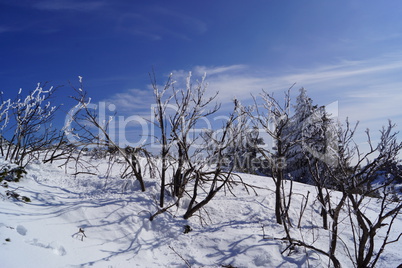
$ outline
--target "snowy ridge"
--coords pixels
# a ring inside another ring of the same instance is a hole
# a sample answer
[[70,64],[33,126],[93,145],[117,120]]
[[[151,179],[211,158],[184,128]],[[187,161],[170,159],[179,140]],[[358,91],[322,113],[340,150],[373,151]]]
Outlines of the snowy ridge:
[[[27,203],[7,198],[4,188],[0,187],[1,198],[0,203],[0,253],[1,267],[198,267],[328,267],[328,258],[313,251],[299,248],[281,253],[288,246],[281,239],[285,235],[281,226],[275,223],[273,181],[269,178],[245,174],[241,174],[243,180],[249,184],[261,187],[256,190],[257,196],[252,191],[248,192],[239,185],[233,188],[234,196],[229,193],[220,192],[205,208],[201,213],[201,217],[195,216],[186,221],[182,217],[184,210],[180,207],[173,207],[168,212],[160,214],[151,222],[148,217],[157,211],[157,197],[159,191],[157,181],[148,177],[146,181],[147,191],[141,192],[138,184],[111,177],[107,179],[92,175],[84,174],[73,176],[66,173],[55,165],[34,163],[27,167],[28,174],[18,183],[10,183],[11,190],[18,187],[18,192],[30,198],[33,202]],[[319,204],[311,198],[301,222],[301,228],[293,230],[295,237],[314,244],[317,248],[328,249],[328,238],[329,232],[320,228]],[[299,217],[299,209],[309,190],[311,196],[316,194],[314,187],[294,182],[291,209],[290,213],[293,225],[297,225]],[[388,245],[378,264],[378,267],[397,267],[402,261],[399,250],[401,242]],[[340,259],[343,267],[352,267],[343,245],[352,246],[351,231],[346,222],[342,222],[340,233],[342,241],[338,253],[344,251],[345,256]],[[396,218],[394,233],[395,237],[402,232],[402,218]],[[367,216],[376,210],[376,199],[371,199],[367,207]],[[107,168],[107,160],[99,160],[99,169]],[[183,233],[188,226],[192,229],[187,233]],[[0,165],[6,164],[2,159]]]

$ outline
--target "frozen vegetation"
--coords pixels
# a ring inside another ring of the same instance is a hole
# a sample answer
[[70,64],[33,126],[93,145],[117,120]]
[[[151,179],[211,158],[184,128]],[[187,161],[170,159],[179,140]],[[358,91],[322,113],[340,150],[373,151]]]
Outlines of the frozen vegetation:
[[[15,99],[0,100],[0,267],[8,267],[284,267],[396,267],[402,263],[400,253],[402,230],[402,201],[401,194],[402,172],[399,157],[402,147],[391,121],[380,130],[378,139],[373,140],[370,131],[366,130],[367,146],[363,151],[354,140],[357,127],[348,121],[341,124],[328,107],[315,105],[302,87],[294,104],[291,100],[290,88],[280,101],[265,90],[253,98],[254,103],[246,106],[234,98],[232,111],[219,114],[220,104],[214,104],[216,96],[206,89],[205,77],[193,83],[190,74],[181,90],[170,75],[163,86],[156,84],[156,78],[150,75],[154,97],[153,114],[150,121],[131,116],[153,129],[151,142],[131,145],[116,139],[116,131],[126,134],[126,128],[115,129],[112,117],[102,113],[104,107],[92,103],[79,78],[80,86],[72,91],[75,104],[66,115],[64,128],[59,129],[52,124],[57,116],[58,107],[51,104],[55,89],[44,90],[41,85],[26,95],[20,90]],[[208,127],[199,127],[213,117],[221,119]]]
[[[252,191],[248,193],[242,185],[234,185],[231,193],[221,191],[200,214],[185,221],[182,216],[185,211],[181,205],[157,216],[153,221],[149,220],[151,214],[158,210],[157,199],[159,186],[156,180],[148,177],[144,180],[148,190],[142,193],[138,183],[122,180],[115,176],[107,178],[91,175],[69,175],[55,164],[32,163],[26,169],[28,174],[18,183],[9,182],[9,188],[1,188],[0,217],[1,267],[198,267],[329,267],[328,258],[312,250],[301,247],[286,250],[287,244],[282,226],[276,223],[274,209],[274,185],[271,178],[245,174],[240,174],[244,182],[258,187],[256,194]],[[330,231],[322,229],[319,215],[320,205],[314,198],[310,198],[303,215],[299,228],[293,230],[295,238],[308,241],[317,248],[328,249]],[[301,208],[309,191],[311,197],[317,194],[313,186],[294,182],[290,216],[293,225],[297,226]],[[339,248],[340,261],[344,267],[352,267],[345,246],[353,251],[353,239],[349,221],[345,215],[348,211],[342,211],[339,233],[342,242]],[[399,242],[388,245],[376,267],[397,267],[402,261]],[[365,212],[368,217],[374,217],[379,210],[378,199],[367,200]],[[6,189],[17,189],[18,193],[31,199],[28,203],[4,196]],[[395,221],[391,237],[395,239],[402,230],[402,220],[399,216]],[[98,170],[105,171],[108,167],[107,160],[99,160]],[[381,232],[378,236],[379,245],[386,233]],[[342,196],[337,192],[331,192],[336,199]],[[1,159],[0,165],[9,164]],[[189,202],[183,198],[182,203]]]

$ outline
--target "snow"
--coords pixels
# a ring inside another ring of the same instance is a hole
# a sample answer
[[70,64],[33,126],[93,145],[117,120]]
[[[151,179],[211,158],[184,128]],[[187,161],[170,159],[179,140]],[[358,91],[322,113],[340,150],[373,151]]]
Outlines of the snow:
[[[137,182],[126,181],[112,176],[108,178],[85,174],[74,176],[68,174],[56,164],[32,163],[27,168],[27,175],[18,183],[9,182],[9,190],[18,188],[17,192],[30,198],[32,202],[28,203],[6,198],[4,188],[0,186],[0,267],[173,267],[255,267],[328,267],[328,258],[313,251],[299,248],[290,254],[286,250],[287,244],[280,239],[285,235],[282,227],[275,223],[273,182],[270,178],[244,174],[240,174],[245,183],[262,187],[256,190],[257,196],[252,190],[248,192],[239,184],[233,188],[234,196],[229,193],[221,192],[198,214],[187,220],[182,219],[184,212],[183,208],[188,200],[183,200],[179,207],[175,207],[149,221],[149,216],[157,211],[158,181],[149,177],[145,179],[147,190],[142,193]],[[290,215],[293,220],[293,225],[297,225],[301,202],[310,190],[310,201],[304,214],[300,229],[294,228],[293,235],[298,238],[313,242],[316,247],[328,250],[328,238],[329,232],[320,228],[319,205],[314,200],[315,190],[312,186],[294,183]],[[389,245],[378,263],[378,267],[397,267],[402,261],[400,251],[401,241]],[[341,238],[351,248],[352,234],[345,221],[340,229]],[[393,237],[402,232],[402,220],[400,216],[394,223]],[[346,252],[339,258],[344,268],[352,266]],[[377,208],[374,198],[368,205],[367,215],[373,214]],[[108,162],[104,160],[99,160],[99,174],[108,168]],[[190,232],[184,233],[187,224],[191,228]],[[0,159],[0,166],[7,164],[4,160]],[[343,254],[341,245],[338,254]]]

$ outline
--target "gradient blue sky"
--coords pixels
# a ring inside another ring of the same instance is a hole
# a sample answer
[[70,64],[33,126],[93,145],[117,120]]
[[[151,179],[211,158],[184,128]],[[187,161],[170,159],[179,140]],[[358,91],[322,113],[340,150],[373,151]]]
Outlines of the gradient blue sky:
[[189,70],[198,78],[206,71],[210,91],[220,91],[220,100],[226,104],[235,96],[246,102],[250,99],[250,93],[257,94],[263,89],[280,97],[282,92],[296,82],[295,95],[299,87],[305,87],[316,104],[323,105],[339,101],[339,116],[361,121],[361,132],[367,127],[376,132],[390,118],[402,129],[402,1],[344,0],[333,1],[319,0],[300,1],[258,0],[241,1],[237,0],[194,1],[44,0],[0,0],[0,90],[10,95],[22,88],[27,91],[33,89],[37,82],[49,81],[53,85],[68,85],[68,81],[78,82],[77,75],[84,76],[85,88],[95,101],[109,100],[116,104],[118,111],[132,114],[149,107],[152,102],[148,73],[154,68],[161,82],[172,71],[180,80]]

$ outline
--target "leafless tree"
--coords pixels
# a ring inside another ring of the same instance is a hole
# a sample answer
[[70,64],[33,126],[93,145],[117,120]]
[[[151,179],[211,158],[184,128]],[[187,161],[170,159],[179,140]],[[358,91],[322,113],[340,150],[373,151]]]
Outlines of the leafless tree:
[[73,87],[76,93],[72,98],[77,101],[77,103],[74,109],[70,110],[69,118],[66,122],[65,132],[70,136],[75,135],[80,137],[72,142],[75,147],[80,148],[75,160],[79,162],[80,155],[85,149],[101,148],[114,149],[123,159],[127,167],[121,175],[125,178],[132,176],[138,180],[142,191],[146,191],[142,171],[138,161],[139,154],[147,156],[146,149],[141,147],[128,150],[119,146],[109,134],[108,128],[109,130],[110,119],[105,122],[100,122],[98,113],[96,109],[90,108],[90,104],[91,100],[83,89],[82,82],[81,87],[77,89]]
[[[360,268],[365,267],[374,267],[387,244],[398,241],[402,234],[397,235],[394,240],[390,241],[389,235],[395,219],[399,214],[402,209],[402,204],[401,200],[392,200],[388,187],[399,174],[394,174],[386,173],[381,175],[382,182],[373,185],[373,181],[378,178],[379,174],[387,170],[394,163],[399,161],[397,157],[402,148],[402,143],[396,141],[397,133],[393,131],[395,125],[389,121],[388,126],[381,129],[379,142],[376,146],[372,141],[368,129],[366,132],[368,141],[369,149],[367,153],[363,153],[356,147],[357,164],[351,165],[352,175],[348,179],[347,188],[343,189],[347,194],[349,216],[354,238],[354,253],[351,258],[356,267]],[[379,210],[374,217],[366,214],[366,204],[373,201],[372,196],[378,196]],[[378,242],[378,233],[385,227],[387,235],[382,239],[380,248],[376,253],[374,244]]]
[[[184,195],[190,198],[184,218],[188,218],[205,206],[218,192],[226,186],[233,176],[231,170],[224,170],[223,166],[224,160],[224,152],[237,136],[239,131],[234,128],[234,121],[238,118],[239,107],[235,101],[235,111],[227,119],[223,128],[216,131],[209,129],[200,130],[196,128],[201,119],[205,120],[220,109],[220,105],[211,105],[218,93],[208,97],[206,93],[207,85],[205,81],[205,75],[194,86],[191,81],[191,72],[187,78],[185,88],[177,90],[170,75],[162,90],[159,90],[155,78],[152,82],[156,103],[155,113],[156,125],[160,131],[158,139],[161,146],[161,166],[160,170],[161,180],[161,190],[159,204],[161,208],[152,216],[151,220],[157,215],[166,211],[171,207],[177,204]],[[172,194],[175,198],[174,202],[164,207],[164,197],[167,184],[167,169],[172,168]],[[207,157],[205,153],[209,147],[214,148]],[[205,197],[200,197],[199,190],[207,193]],[[168,107],[172,110],[167,112]]]
[[153,89],[155,100],[156,105],[154,111],[154,115],[156,120],[154,123],[156,127],[160,130],[160,137],[154,136],[158,140],[161,146],[160,158],[161,162],[160,176],[161,178],[159,205],[162,209],[164,207],[165,199],[166,182],[167,172],[169,165],[169,154],[172,143],[169,139],[169,124],[167,118],[167,110],[170,105],[168,104],[174,96],[174,94],[168,95],[170,89],[172,89],[174,83],[172,74],[170,74],[162,89],[159,89],[157,82],[155,73],[153,72],[150,76],[151,82]]
[[171,131],[170,136],[176,146],[177,157],[175,157],[177,162],[174,166],[173,177],[172,181],[173,187],[173,194],[178,198],[182,197],[185,186],[189,180],[190,173],[187,169],[193,169],[191,162],[196,160],[199,151],[191,147],[197,147],[201,133],[192,133],[200,119],[204,119],[218,111],[220,106],[216,104],[211,108],[208,107],[218,94],[206,97],[206,93],[207,85],[205,81],[206,75],[203,76],[201,81],[197,81],[196,86],[192,85],[190,72],[187,78],[186,83],[186,88],[180,90],[174,91],[174,99],[176,108],[176,112],[170,116],[169,120],[171,127]]
[[[225,157],[224,152],[233,142],[244,129],[244,124],[240,127],[236,127],[236,120],[240,112],[237,100],[233,111],[223,127],[217,131],[213,131],[205,132],[204,137],[206,146],[210,146],[210,153],[207,157],[207,159],[213,159],[214,164],[212,167],[208,165],[198,165],[197,168],[194,164],[191,168],[194,180],[193,185],[193,191],[189,195],[191,199],[183,218],[187,219],[210,202],[217,193],[230,184],[235,176],[233,173],[233,166],[226,170],[223,167],[226,160]],[[206,186],[210,189],[206,190],[206,194],[201,200],[197,200],[199,196],[198,192]],[[204,169],[206,167],[212,170]],[[212,164],[208,160],[207,163]]]
[[271,174],[275,184],[275,214],[277,223],[282,224],[284,218],[286,218],[286,212],[283,205],[282,185],[285,178],[287,156],[291,149],[295,144],[290,138],[290,133],[287,131],[290,123],[290,110],[291,106],[290,95],[290,89],[285,92],[285,97],[283,103],[281,103],[270,94],[265,91],[260,95],[262,100],[260,104],[255,98],[254,110],[249,110],[248,113],[254,119],[255,127],[262,129],[273,139],[274,147],[269,149],[265,146],[257,146],[259,152],[270,165]]
[[[323,162],[324,168],[317,168],[316,162],[310,168],[313,177],[317,180],[322,176],[328,176],[332,182],[332,186],[339,190],[340,197],[333,198],[333,190],[321,183],[319,187],[321,192],[326,194],[324,202],[318,197],[320,203],[325,202],[322,208],[329,217],[328,222],[330,226],[329,249],[319,248],[302,240],[294,239],[291,235],[289,229],[285,228],[289,244],[302,246],[316,251],[327,256],[332,262],[335,267],[340,267],[338,247],[346,251],[354,267],[375,267],[386,246],[399,240],[402,234],[397,234],[391,238],[393,223],[402,210],[402,203],[400,199],[396,200],[390,197],[389,187],[393,181],[399,174],[384,173],[392,165],[399,161],[397,157],[402,148],[402,144],[396,141],[397,133],[392,132],[395,126],[390,121],[387,127],[383,128],[377,146],[372,142],[369,130],[366,131],[369,150],[363,153],[353,140],[357,124],[353,128],[347,120],[345,128],[340,128],[338,133],[339,143],[338,159],[336,167],[327,162]],[[353,249],[340,238],[339,228],[341,224],[350,224],[353,236]],[[376,211],[371,214],[366,214],[369,204],[378,203]],[[382,183],[373,184],[374,180],[378,178],[379,174],[382,174]],[[385,231],[385,236],[379,236],[380,231]],[[346,211],[346,216],[342,216],[342,221],[340,215]],[[377,242],[380,246],[376,247]]]
[[61,132],[53,127],[51,123],[57,110],[57,106],[52,106],[50,101],[56,89],[52,87],[45,89],[46,85],[38,84],[35,89],[24,96],[21,89],[14,100],[3,101],[0,107],[0,120],[2,133],[1,140],[2,147],[1,151],[4,158],[21,166],[24,166],[34,159],[38,159],[40,154],[48,149],[60,138]]

